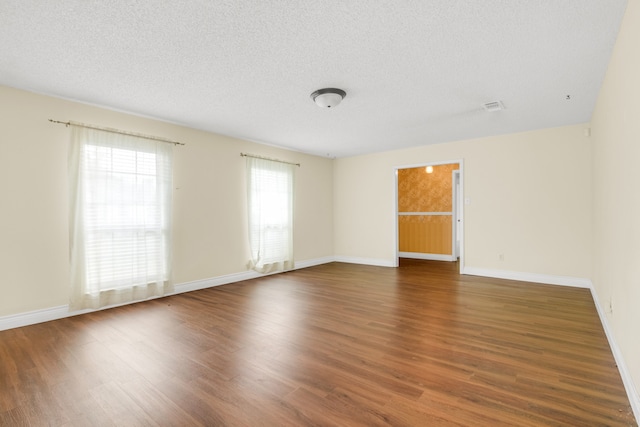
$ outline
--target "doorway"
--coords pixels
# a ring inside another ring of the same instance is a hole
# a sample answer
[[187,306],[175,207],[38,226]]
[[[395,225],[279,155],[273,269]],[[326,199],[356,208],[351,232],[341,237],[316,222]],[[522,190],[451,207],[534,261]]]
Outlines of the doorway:
[[430,163],[396,168],[396,262],[399,263],[399,258],[408,258],[450,261],[462,260],[463,248],[463,179],[462,160],[448,162]]

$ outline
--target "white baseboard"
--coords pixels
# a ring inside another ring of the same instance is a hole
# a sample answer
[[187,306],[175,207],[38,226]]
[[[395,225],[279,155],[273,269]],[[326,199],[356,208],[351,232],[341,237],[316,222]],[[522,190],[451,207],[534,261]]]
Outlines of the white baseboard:
[[219,276],[211,278],[193,281],[174,285],[174,292],[169,295],[174,295],[208,288],[241,281],[248,280],[264,276],[264,275],[251,270],[243,272]]
[[404,258],[441,261],[447,261],[451,262],[456,260],[452,255],[434,254],[417,253],[409,252],[399,252],[399,257]]
[[63,318],[68,317],[70,314],[67,305],[66,305],[49,308],[0,317],[0,331],[10,329],[16,328]]
[[[120,304],[112,306],[105,307],[95,310],[89,309],[70,312],[68,305],[65,305],[27,312],[0,317],[0,331],[10,329],[26,326],[78,315],[90,312],[102,310],[126,304]],[[207,279],[200,280],[182,283],[174,285],[174,292],[166,296],[168,296],[222,285],[262,277],[267,275],[250,270],[243,272],[219,276]],[[335,257],[326,257],[316,259],[297,261],[295,263],[295,269],[299,269],[327,263],[335,261]]]
[[330,256],[328,257],[318,258],[309,260],[297,261],[295,263],[295,269],[301,269],[328,263],[335,262],[336,260],[334,256]]
[[636,420],[640,423],[640,396],[625,362],[624,358],[611,330],[608,319],[602,305],[599,300],[593,284],[591,284],[590,287],[591,292],[599,317],[607,338],[621,377]]
[[486,269],[466,266],[463,269],[462,274],[489,277],[512,280],[537,283],[567,286],[585,288],[591,288],[591,283],[589,279],[569,276],[560,276],[541,274],[503,270]]
[[396,267],[395,263],[391,260],[372,258],[351,257],[341,256],[337,256],[333,258],[335,262],[339,262],[357,264],[388,267]]

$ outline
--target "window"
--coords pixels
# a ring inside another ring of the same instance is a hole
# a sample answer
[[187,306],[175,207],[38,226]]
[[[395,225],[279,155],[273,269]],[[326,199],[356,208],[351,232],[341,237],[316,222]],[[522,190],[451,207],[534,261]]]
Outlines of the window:
[[251,252],[250,268],[263,273],[290,270],[294,267],[293,254],[293,203],[294,165],[259,158],[247,157],[247,186],[250,248]]
[[72,308],[94,308],[164,295],[170,288],[170,214],[172,187],[172,144],[132,136],[74,126],[70,161],[71,179],[71,222]]

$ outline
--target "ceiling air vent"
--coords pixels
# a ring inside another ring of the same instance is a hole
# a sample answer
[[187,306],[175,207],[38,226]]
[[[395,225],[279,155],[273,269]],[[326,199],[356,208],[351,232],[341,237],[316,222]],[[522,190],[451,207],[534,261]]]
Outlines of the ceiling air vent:
[[505,109],[504,104],[500,101],[493,101],[495,102],[490,102],[483,105],[483,108],[488,112],[494,112],[499,111]]

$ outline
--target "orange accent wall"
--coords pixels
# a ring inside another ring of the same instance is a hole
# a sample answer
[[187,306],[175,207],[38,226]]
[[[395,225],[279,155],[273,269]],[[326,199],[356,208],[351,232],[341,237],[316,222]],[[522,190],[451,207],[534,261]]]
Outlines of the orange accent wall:
[[[399,212],[452,212],[452,172],[459,169],[459,164],[433,165],[433,173],[427,173],[425,167],[398,170],[398,204]],[[399,248],[400,252],[408,252],[450,255],[452,251],[452,215],[398,215]]]

